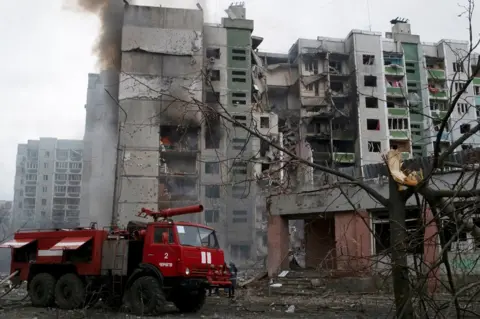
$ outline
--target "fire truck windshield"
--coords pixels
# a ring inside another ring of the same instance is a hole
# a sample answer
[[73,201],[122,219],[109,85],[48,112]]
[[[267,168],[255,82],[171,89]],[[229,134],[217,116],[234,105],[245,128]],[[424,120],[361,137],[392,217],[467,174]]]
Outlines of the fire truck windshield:
[[216,236],[215,231],[206,228],[193,226],[189,226],[177,225],[176,227],[181,246],[182,245],[185,246],[204,247],[215,248],[219,248],[218,242]]

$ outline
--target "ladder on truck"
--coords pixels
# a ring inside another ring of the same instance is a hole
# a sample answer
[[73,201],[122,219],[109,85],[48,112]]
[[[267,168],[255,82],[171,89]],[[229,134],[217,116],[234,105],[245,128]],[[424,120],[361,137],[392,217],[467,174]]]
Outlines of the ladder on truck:
[[119,240],[128,238],[125,235],[119,234],[108,235],[108,239],[115,241],[113,259],[113,266],[111,270],[112,283],[112,293],[114,298],[122,296],[124,279],[124,272],[126,268],[125,261],[126,246],[129,242],[125,239],[123,246]]

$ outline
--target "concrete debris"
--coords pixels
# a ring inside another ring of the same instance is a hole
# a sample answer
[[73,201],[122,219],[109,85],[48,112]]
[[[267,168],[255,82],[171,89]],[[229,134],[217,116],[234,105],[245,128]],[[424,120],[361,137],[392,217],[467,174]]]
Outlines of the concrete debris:
[[286,311],[286,313],[294,313],[295,311],[295,305],[290,305]]

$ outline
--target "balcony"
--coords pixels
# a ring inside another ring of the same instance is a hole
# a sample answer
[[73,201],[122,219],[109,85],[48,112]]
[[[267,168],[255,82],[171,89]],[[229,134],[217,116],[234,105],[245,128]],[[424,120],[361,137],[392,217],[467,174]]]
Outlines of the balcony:
[[431,110],[432,117],[439,118],[437,119],[442,119],[446,117],[447,113],[447,111],[437,110]]
[[447,91],[443,89],[429,89],[429,92],[430,98],[435,99],[447,99]]
[[30,198],[36,197],[36,193],[34,192],[25,192],[25,197],[32,197]]
[[78,193],[74,192],[69,192],[68,195],[68,197],[72,197],[77,198],[75,197],[80,197],[80,193],[76,192]]
[[389,131],[390,137],[391,139],[400,140],[408,140],[410,135],[408,130],[391,130]]
[[439,80],[445,80],[445,71],[441,69],[428,69],[427,72],[428,79]]
[[405,92],[403,88],[399,87],[387,87],[387,96],[396,97],[403,97],[405,96]]
[[408,109],[406,108],[388,108],[388,113],[390,116],[407,117],[408,117]]
[[350,153],[336,152],[334,153],[333,154],[333,161],[340,163],[348,163],[353,164],[355,161],[355,153]]
[[480,96],[475,96],[475,104],[476,106],[480,106]]
[[53,209],[57,210],[61,210],[65,209],[65,204],[54,204],[53,207]]
[[390,76],[404,76],[404,70],[402,66],[394,64],[390,64],[392,65],[385,66],[385,75]]
[[[450,142],[450,132],[443,132],[441,136],[440,141],[445,142]],[[436,136],[439,134],[437,133],[436,132],[435,139],[436,141]]]

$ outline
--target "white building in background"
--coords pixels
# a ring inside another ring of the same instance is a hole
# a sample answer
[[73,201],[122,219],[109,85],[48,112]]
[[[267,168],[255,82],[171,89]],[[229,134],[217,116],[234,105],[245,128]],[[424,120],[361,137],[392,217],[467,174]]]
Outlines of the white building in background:
[[37,140],[30,140],[25,144],[18,144],[14,190],[14,199],[12,219],[12,226],[19,228],[62,226],[77,226],[89,216],[80,216],[80,200],[83,160],[83,140],[64,140],[53,138],[41,138]]

